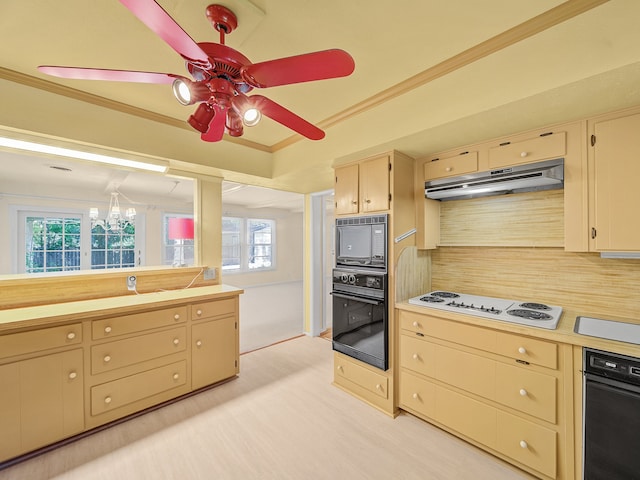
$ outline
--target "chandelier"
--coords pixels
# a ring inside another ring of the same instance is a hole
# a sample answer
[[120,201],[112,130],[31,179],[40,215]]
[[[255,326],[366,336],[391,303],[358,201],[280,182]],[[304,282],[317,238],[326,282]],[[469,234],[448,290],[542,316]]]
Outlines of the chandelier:
[[106,218],[100,218],[98,207],[91,207],[89,213],[92,225],[92,228],[98,226],[102,227],[105,231],[118,231],[129,225],[133,224],[136,215],[136,211],[134,207],[127,208],[123,215],[121,212],[118,196],[119,196],[119,192],[112,192],[109,207]]

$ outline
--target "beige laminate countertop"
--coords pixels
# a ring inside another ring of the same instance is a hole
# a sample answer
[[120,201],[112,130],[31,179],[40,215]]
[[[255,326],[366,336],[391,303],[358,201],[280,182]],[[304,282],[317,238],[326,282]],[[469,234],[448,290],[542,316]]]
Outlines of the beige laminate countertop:
[[620,321],[640,325],[640,318],[633,319],[610,316],[604,317],[600,314],[592,314],[588,312],[580,312],[564,309],[557,328],[553,330],[532,327],[501,321],[487,319],[480,317],[433,309],[410,304],[406,301],[395,304],[396,309],[408,311],[473,325],[549,340],[583,347],[587,347],[639,357],[640,353],[640,345],[629,343],[597,338],[575,333],[574,329],[575,321],[578,316],[599,318],[607,320]]
[[196,301],[213,300],[217,298],[242,294],[245,290],[227,285],[217,285],[139,294],[133,293],[129,295],[46,305],[0,310],[0,334],[19,329],[46,326],[53,323],[78,321],[95,318],[107,315],[131,313],[146,307],[161,307],[165,305],[174,305],[181,302],[188,303]]

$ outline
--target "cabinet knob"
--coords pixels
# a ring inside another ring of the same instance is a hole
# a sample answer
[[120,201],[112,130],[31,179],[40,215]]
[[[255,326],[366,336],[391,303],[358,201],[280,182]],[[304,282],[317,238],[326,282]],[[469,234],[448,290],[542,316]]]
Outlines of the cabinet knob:
[[527,352],[526,348],[522,347],[519,347],[518,350],[519,353],[522,354],[526,354]]
[[111,361],[111,357],[109,355],[105,355],[107,356],[104,356],[103,360],[106,364],[107,363]]
[[108,326],[104,328],[104,331],[106,334],[111,333],[112,329],[112,327]]
[[173,344],[177,346],[178,344],[179,346],[180,340],[177,338],[176,338],[173,340]]
[[415,321],[412,323],[413,327],[419,327],[419,322]]
[[196,315],[199,316],[201,316],[203,312],[201,311],[203,310],[199,309],[196,311]]
[[376,384],[375,388],[380,391],[382,390],[382,388],[381,384]]
[[174,320],[176,320],[176,321],[180,319],[180,315],[176,313],[174,316]]
[[412,357],[414,360],[418,360],[419,359],[419,355],[416,353],[415,352],[412,356]]
[[337,370],[342,371],[344,370],[342,365],[338,365],[337,368]]
[[179,378],[180,377],[178,373],[174,373],[173,375],[173,379],[177,381]]
[[520,447],[524,449],[527,449],[528,447],[528,445],[526,441],[522,440],[519,443]]
[[67,339],[72,340],[76,337],[76,334],[73,332],[69,332],[67,335]]
[[524,389],[520,389],[519,392],[520,395],[523,396],[527,396],[528,394],[528,392]]
[[446,167],[445,170],[447,172],[451,172],[453,170],[452,167],[448,166],[450,167]]
[[77,373],[74,371],[73,371],[69,373],[68,378],[72,380],[76,378],[77,377]]
[[104,402],[106,404],[110,404],[112,402],[112,398],[110,396],[106,396],[108,397],[105,397]]
[[528,153],[526,152],[521,152],[520,155],[522,158],[527,157]]
[[412,398],[417,400],[419,397],[420,396],[416,393],[413,393],[412,396]]
[[197,347],[201,347],[202,346],[202,342],[203,341],[200,340],[196,341],[196,345]]
[[355,200],[350,203],[353,205],[357,205],[357,200],[356,202]]

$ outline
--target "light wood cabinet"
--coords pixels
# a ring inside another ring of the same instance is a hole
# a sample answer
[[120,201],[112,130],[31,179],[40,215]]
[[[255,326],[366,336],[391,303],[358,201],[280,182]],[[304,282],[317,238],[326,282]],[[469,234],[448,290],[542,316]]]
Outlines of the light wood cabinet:
[[599,117],[588,122],[590,137],[589,158],[590,172],[590,216],[591,230],[590,249],[594,251],[640,251],[640,224],[637,220],[640,201],[640,191],[637,187],[637,181],[640,177],[640,112],[636,110]]
[[566,155],[566,133],[562,131],[557,132],[549,131],[527,138],[517,137],[514,139],[503,140],[497,145],[490,147],[488,155],[489,165],[490,169],[530,163],[546,160],[562,158]]
[[342,166],[335,168],[335,182],[334,191],[336,215],[379,212],[388,210],[390,203],[390,155],[383,155],[353,164]]
[[388,376],[382,371],[337,352],[334,352],[334,384],[357,396],[366,402],[380,409],[387,410],[388,401],[391,399],[389,389],[390,382]]
[[[399,393],[400,407],[492,452],[541,478],[567,478],[564,473],[572,470],[571,449],[566,446],[568,432],[573,418],[567,418],[563,409],[565,396],[564,381],[566,370],[559,354],[560,346],[554,342],[449,320],[435,316],[400,310],[399,318],[400,336],[398,356],[400,360]],[[571,356],[571,347],[564,346],[563,352]]]
[[[83,361],[82,348],[50,354],[0,365],[0,383],[3,391],[0,398],[0,461],[4,460],[49,444],[80,432],[84,429],[83,396]],[[27,332],[36,335],[35,332]]]
[[192,388],[197,389],[220,381],[238,374],[238,337],[237,320],[235,316],[207,321],[192,326]]
[[478,171],[478,151],[465,151],[451,156],[447,156],[451,154],[446,154],[441,157],[430,159],[424,163],[423,177],[425,181],[473,173]]

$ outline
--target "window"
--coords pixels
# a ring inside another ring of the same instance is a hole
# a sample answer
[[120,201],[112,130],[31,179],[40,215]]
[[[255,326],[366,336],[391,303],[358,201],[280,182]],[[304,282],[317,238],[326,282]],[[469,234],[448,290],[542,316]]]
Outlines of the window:
[[222,269],[227,272],[240,271],[253,271],[261,269],[269,269],[274,267],[275,221],[267,219],[251,219],[236,217],[223,217],[222,222]]
[[136,250],[136,241],[142,242],[141,235],[136,235],[136,224],[128,223],[117,228],[106,228],[100,223],[93,225],[87,215],[70,212],[66,213],[18,210],[20,227],[18,231],[18,260],[15,267],[17,272],[34,273],[73,271],[85,269],[99,269],[122,268],[140,266],[142,253]]
[[80,270],[81,256],[80,242],[81,232],[81,218],[66,216],[27,216],[25,220],[25,233],[24,237],[25,257],[25,273],[54,272]]

